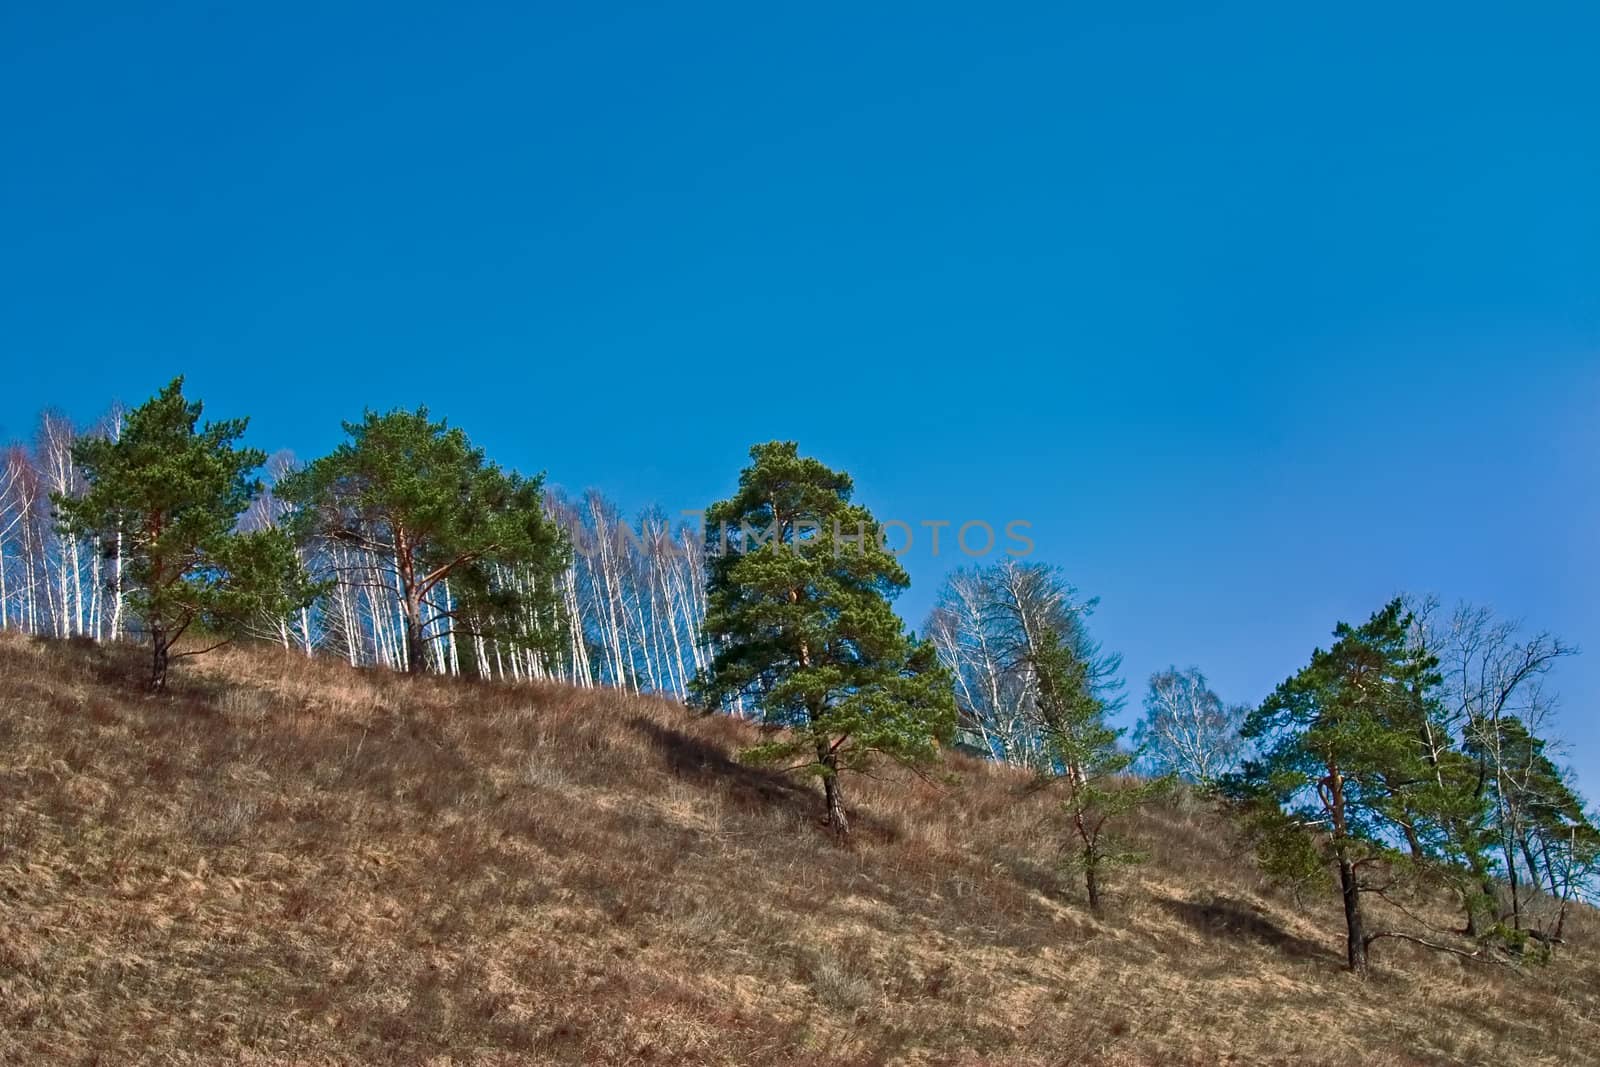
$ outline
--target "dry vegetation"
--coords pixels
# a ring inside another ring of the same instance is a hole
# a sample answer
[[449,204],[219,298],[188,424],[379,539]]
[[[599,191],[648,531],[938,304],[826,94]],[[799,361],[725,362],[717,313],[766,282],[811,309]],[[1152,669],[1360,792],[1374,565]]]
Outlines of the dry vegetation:
[[222,652],[184,668],[164,696],[139,694],[133,651],[0,637],[0,1063],[464,1063],[1575,1064],[1600,1057],[1600,922],[1582,914],[1555,963],[1513,972],[1381,942],[1376,979],[1363,985],[1341,971],[1341,923],[1331,894],[1301,904],[1268,888],[1236,855],[1226,828],[1198,805],[1147,816],[1153,862],[1120,878],[1106,919],[1091,918],[1052,848],[1052,801],[1006,770],[956,758],[950,786],[897,777],[856,783],[860,841],[842,852],[816,824],[818,798],[803,785],[735,764],[729,755],[752,735],[745,724],[607,692],[410,679],[266,652]]

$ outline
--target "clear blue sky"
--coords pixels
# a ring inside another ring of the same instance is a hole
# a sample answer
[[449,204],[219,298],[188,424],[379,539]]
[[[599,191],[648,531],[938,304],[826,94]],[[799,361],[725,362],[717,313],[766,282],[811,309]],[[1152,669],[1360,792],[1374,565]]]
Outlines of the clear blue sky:
[[[1600,15],[1592,4],[1506,5],[1137,5],[653,5],[650,11],[583,5],[162,5],[158,14],[18,2],[1,13],[0,438],[25,435],[46,402],[88,419],[114,397],[137,402],[180,371],[216,415],[251,414],[254,442],[316,455],[361,408],[429,403],[509,464],[639,505],[693,508],[727,492],[751,442],[784,437],[855,474],[862,497],[885,517],[1032,521],[1039,553],[1103,600],[1097,632],[1124,655],[1134,697],[1154,668],[1199,663],[1228,699],[1255,700],[1302,662],[1338,619],[1359,619],[1401,589],[1481,600],[1588,647],[1554,679],[1565,696],[1564,729],[1591,796],[1600,795],[1600,583],[1596,579],[1600,437]],[[919,624],[950,556],[917,552],[903,612]]]

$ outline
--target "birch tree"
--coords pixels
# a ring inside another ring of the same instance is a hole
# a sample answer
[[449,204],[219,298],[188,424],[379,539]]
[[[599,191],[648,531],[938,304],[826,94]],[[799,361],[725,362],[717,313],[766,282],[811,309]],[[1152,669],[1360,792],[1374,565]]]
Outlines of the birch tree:
[[[1465,899],[1468,932],[1478,934],[1484,913],[1492,923],[1507,918],[1513,931],[1523,928],[1526,900],[1541,884],[1539,831],[1530,813],[1556,791],[1563,775],[1546,754],[1557,701],[1547,679],[1558,663],[1578,650],[1547,630],[1527,634],[1518,623],[1497,617],[1488,607],[1463,603],[1445,615],[1434,598],[1425,598],[1410,605],[1418,620],[1412,640],[1440,659],[1442,680],[1440,728],[1424,739],[1435,763],[1469,785],[1473,806],[1455,818],[1448,830],[1456,851],[1473,871],[1474,890]],[[1582,804],[1557,797],[1550,802],[1567,811]],[[1498,908],[1499,878],[1508,899],[1503,914]],[[1564,833],[1559,819],[1547,829],[1558,838]],[[1492,867],[1486,852],[1491,849],[1498,857]]]
[[13,624],[30,633],[40,633],[49,624],[47,510],[47,496],[36,464],[23,446],[14,444],[6,453],[6,494],[4,501],[7,518],[4,529],[11,541],[14,564],[9,586],[15,602]]
[[1050,651],[1050,640],[1066,647],[1083,663],[1090,692],[1110,712],[1120,707],[1120,657],[1108,653],[1091,637],[1086,624],[1098,601],[1083,598],[1058,569],[1042,564],[1009,559],[990,566],[959,571],[948,578],[925,627],[943,665],[954,676],[957,703],[967,741],[989,754],[1024,766],[1047,767],[1057,758],[1047,742],[1045,714],[1040,702],[1039,664]]
[[1250,709],[1243,705],[1228,705],[1210,688],[1204,675],[1197,667],[1182,671],[1172,667],[1151,676],[1144,702],[1145,715],[1134,732],[1134,743],[1152,769],[1161,774],[1172,774],[1205,787],[1214,786],[1223,775],[1235,769],[1244,747],[1239,732]]
[[574,549],[569,565],[555,581],[567,615],[566,644],[571,656],[564,676],[578,684],[607,684],[634,691],[653,691],[684,699],[690,681],[705,665],[707,650],[702,628],[705,606],[705,577],[702,540],[687,522],[674,526],[658,507],[646,508],[631,525],[616,505],[592,488],[575,502],[555,490],[548,494],[549,513],[568,533]]
[[[55,571],[48,590],[54,599],[53,608],[56,636],[63,637],[84,633],[84,617],[81,540],[82,532],[68,523],[58,523],[49,528],[55,544],[45,557],[46,568]],[[42,416],[37,437],[36,454],[45,494],[52,500],[70,499],[81,491],[80,476],[73,458],[73,448],[77,435],[70,421],[58,412],[48,409]]]

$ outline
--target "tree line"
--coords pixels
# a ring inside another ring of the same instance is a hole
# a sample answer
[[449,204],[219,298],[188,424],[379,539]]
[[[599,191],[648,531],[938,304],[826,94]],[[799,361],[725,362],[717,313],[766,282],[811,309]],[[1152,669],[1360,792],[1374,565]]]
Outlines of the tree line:
[[[45,414],[33,445],[11,445],[0,468],[0,626],[64,638],[139,639],[149,647],[149,687],[163,688],[173,660],[246,636],[367,666],[488,678],[549,679],[666,695],[760,721],[765,733],[743,758],[820,780],[823,820],[842,840],[851,832],[846,779],[882,760],[926,769],[950,746],[1027,769],[1036,787],[1057,791],[1064,860],[1079,872],[1090,908],[1101,909],[1110,871],[1140,857],[1132,812],[1175,790],[1224,808],[1272,877],[1308,886],[1333,877],[1344,905],[1348,966],[1365,973],[1372,944],[1393,937],[1474,958],[1559,943],[1571,903],[1592,892],[1600,866],[1600,830],[1557,755],[1548,672],[1575,648],[1466,604],[1448,613],[1434,599],[1393,599],[1360,625],[1338,624],[1330,642],[1256,707],[1223,702],[1197,668],[1164,670],[1150,678],[1131,743],[1112,720],[1124,704],[1119,660],[1091,636],[1093,607],[1053,566],[1010,558],[950,575],[918,637],[892,609],[910,579],[882,539],[849,478],[781,441],[754,446],[732,496],[709,507],[703,529],[649,509],[631,522],[596,490],[573,499],[491,461],[458,429],[420,409],[363,414],[332,453],[307,463],[241,446],[246,420],[207,421],[178,378],[139,408],[119,409],[81,433],[59,414]],[[1459,903],[1461,927],[1419,929],[1416,902],[1443,890]],[[1412,923],[1379,927],[1371,920],[1374,899]]]
[[[631,521],[598,490],[572,497],[498,470],[458,432],[423,411],[370,415],[346,427],[348,441],[330,457],[303,469],[287,451],[268,456],[235,446],[245,423],[228,426],[227,446],[256,476],[236,517],[240,531],[282,530],[319,595],[281,615],[264,603],[240,619],[212,618],[213,625],[304,652],[334,654],[354,665],[494,678],[543,678],[683,697],[707,658],[701,627],[705,598],[703,553],[697,529],[651,508]],[[149,637],[147,618],[128,611],[127,540],[138,516],[107,514],[102,528],[72,513],[93,479],[109,486],[123,475],[88,471],[103,443],[123,443],[129,413],[120,407],[80,429],[56,411],[43,414],[33,442],[10,444],[0,463],[0,627],[59,637]],[[474,526],[521,511],[525,538]],[[196,406],[188,427],[165,427],[175,449],[188,433],[201,434]],[[187,410],[179,388],[145,406]],[[154,467],[159,480],[183,465],[177,453]],[[384,479],[406,466],[406,481]]]

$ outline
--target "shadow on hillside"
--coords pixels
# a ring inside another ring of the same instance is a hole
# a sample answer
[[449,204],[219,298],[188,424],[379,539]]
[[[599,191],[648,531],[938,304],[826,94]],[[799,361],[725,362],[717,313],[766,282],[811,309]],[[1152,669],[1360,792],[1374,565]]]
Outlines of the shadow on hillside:
[[718,746],[644,717],[635,716],[627,724],[646,737],[674,775],[704,786],[722,786],[736,803],[749,807],[786,806],[804,812],[812,812],[820,801],[815,794],[781,773],[740,763],[730,757]]
[[74,636],[63,639],[34,635],[26,640],[45,649],[48,657],[62,671],[91,679],[98,684],[117,689],[142,693],[148,691],[149,652],[143,646],[130,641],[114,642],[100,642],[86,636]]
[[218,698],[231,687],[225,678],[207,676],[188,668],[190,656],[172,660],[165,691],[153,695],[149,689],[150,651],[146,645],[136,640],[98,641],[86,636],[74,636],[64,639],[34,636],[27,639],[46,648],[49,659],[62,672],[88,679],[122,697],[154,698],[163,701],[169,709],[197,716],[216,715]]
[[1243,901],[1218,895],[1206,900],[1193,901],[1174,898],[1159,898],[1156,903],[1196,931],[1209,938],[1232,941],[1253,941],[1276,949],[1291,957],[1310,960],[1330,960],[1334,959],[1323,946],[1290,932]]

